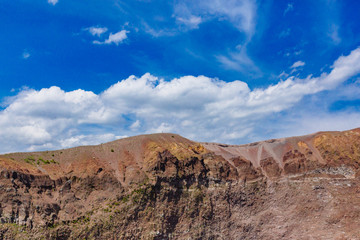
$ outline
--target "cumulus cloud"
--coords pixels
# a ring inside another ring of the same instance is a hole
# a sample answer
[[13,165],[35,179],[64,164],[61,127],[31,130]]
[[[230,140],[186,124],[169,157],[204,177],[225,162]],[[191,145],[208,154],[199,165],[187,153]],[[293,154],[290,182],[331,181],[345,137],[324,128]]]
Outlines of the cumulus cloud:
[[100,37],[103,34],[109,30],[105,27],[96,27],[92,26],[94,27],[85,28],[85,30],[87,30],[91,35]]
[[78,90],[66,92],[58,87],[45,88],[40,90],[26,89],[19,92],[16,96],[8,98],[3,104],[5,109],[0,112],[0,152],[45,149],[67,147],[84,144],[93,144],[114,139],[126,135],[155,132],[176,132],[193,139],[203,141],[236,142],[243,138],[251,139],[251,135],[256,131],[257,125],[273,115],[290,109],[302,100],[304,96],[317,93],[324,90],[331,90],[348,79],[360,73],[360,48],[353,50],[348,56],[341,56],[334,63],[330,73],[324,73],[317,77],[310,76],[304,79],[291,77],[274,85],[264,88],[251,90],[246,83],[238,80],[232,82],[228,82],[204,76],[185,76],[167,81],[158,78],[148,73],[140,77],[131,76],[114,84],[100,94],[96,94],[90,91]]
[[114,34],[112,33],[110,33],[109,38],[102,42],[96,40],[92,42],[95,44],[110,44],[114,43],[114,44],[118,45],[124,41],[124,40],[128,38],[126,34],[130,32],[126,30],[122,30]]
[[56,5],[58,2],[58,0],[48,0],[48,3],[54,5]]

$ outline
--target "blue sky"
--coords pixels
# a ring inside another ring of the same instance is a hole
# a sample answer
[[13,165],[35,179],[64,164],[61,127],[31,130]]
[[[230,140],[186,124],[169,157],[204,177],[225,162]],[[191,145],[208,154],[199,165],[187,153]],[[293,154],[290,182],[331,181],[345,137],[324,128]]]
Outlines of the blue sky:
[[0,132],[2,136],[0,152],[43,150],[69,147],[86,144],[95,144],[133,135],[156,132],[174,132],[197,141],[213,141],[238,144],[272,138],[306,134],[322,130],[342,130],[360,127],[360,23],[359,18],[360,2],[327,0],[309,1],[258,1],[254,0],[162,1],[138,0],[127,1],[105,0],[74,1],[66,0],[4,0],[0,7],[0,24],[2,31],[0,39],[0,77],[1,85]]

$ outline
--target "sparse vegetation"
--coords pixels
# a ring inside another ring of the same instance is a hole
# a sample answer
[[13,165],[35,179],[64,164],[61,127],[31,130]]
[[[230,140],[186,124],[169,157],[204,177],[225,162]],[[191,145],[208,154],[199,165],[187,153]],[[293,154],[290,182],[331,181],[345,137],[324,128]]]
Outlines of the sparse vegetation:
[[111,152],[114,152],[114,149],[111,149]]
[[37,165],[44,164],[48,164],[52,163],[56,164],[59,162],[57,162],[53,159],[49,160],[45,160],[41,157],[40,156],[37,160],[32,156],[30,156],[24,159],[25,162],[30,164],[35,165],[36,162]]
[[108,208],[103,209],[104,212],[112,212],[112,210]]
[[24,159],[25,162],[30,164],[34,164],[35,160],[35,158],[31,156],[28,157]]
[[59,162],[56,162],[53,158],[52,160],[51,158],[50,163],[54,163],[55,164]]
[[42,158],[37,159],[42,162],[44,164],[50,164],[50,161],[49,160],[45,160]]
[[129,195],[125,195],[127,196],[123,196],[121,199],[122,202],[124,203],[128,202],[129,198]]

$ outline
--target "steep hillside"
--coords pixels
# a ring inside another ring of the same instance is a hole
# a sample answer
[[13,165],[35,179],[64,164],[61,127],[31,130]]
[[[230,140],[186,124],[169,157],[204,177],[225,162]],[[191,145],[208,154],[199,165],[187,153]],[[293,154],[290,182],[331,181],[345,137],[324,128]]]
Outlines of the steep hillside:
[[232,145],[194,142],[175,134],[155,134],[133,137],[95,146],[86,146],[54,151],[0,155],[0,239],[229,239],[358,239],[360,235],[360,168],[360,128],[343,132],[323,132],[305,136],[271,140],[244,145]]

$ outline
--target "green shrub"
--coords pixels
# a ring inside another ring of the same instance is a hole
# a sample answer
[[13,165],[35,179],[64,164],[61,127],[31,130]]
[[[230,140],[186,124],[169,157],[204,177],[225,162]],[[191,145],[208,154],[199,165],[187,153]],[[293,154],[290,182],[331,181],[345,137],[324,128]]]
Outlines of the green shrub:
[[31,156],[28,157],[23,160],[27,163],[32,164],[35,162],[35,158]]
[[50,164],[50,161],[48,160],[44,160],[43,158],[39,158],[38,161],[38,165],[40,160],[43,164]]
[[51,158],[50,163],[54,163],[55,164],[59,162],[56,162],[53,158],[52,160]]
[[112,212],[112,210],[108,208],[103,209],[104,212]]
[[124,203],[128,202],[129,198],[129,195],[125,195],[127,196],[122,197],[121,201]]

